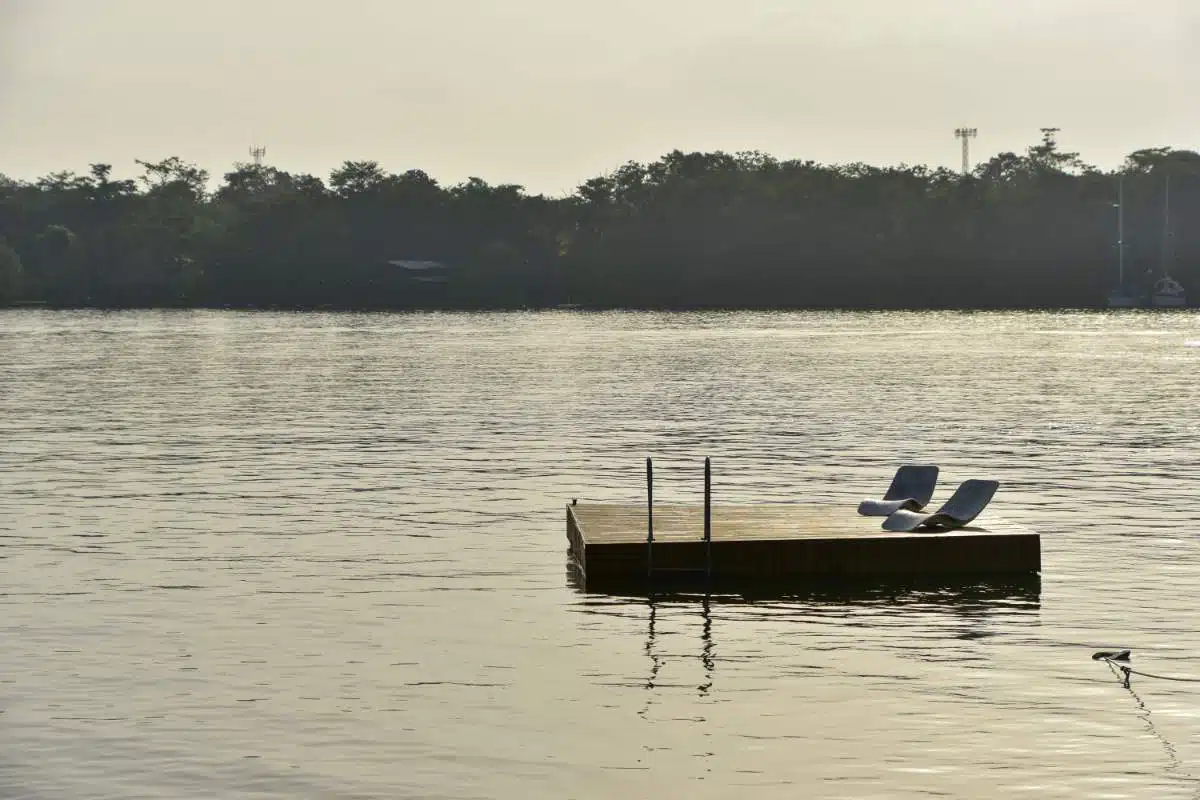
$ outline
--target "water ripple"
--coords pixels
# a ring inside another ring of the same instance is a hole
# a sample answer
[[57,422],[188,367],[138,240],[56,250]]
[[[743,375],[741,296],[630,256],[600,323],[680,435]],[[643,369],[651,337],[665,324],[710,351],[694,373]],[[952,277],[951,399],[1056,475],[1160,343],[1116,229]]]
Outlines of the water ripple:
[[[1191,627],[1199,557],[1200,409],[1194,401],[1200,317],[1193,314],[722,313],[296,314],[0,311],[0,633],[0,795],[32,797],[593,797],[630,796],[890,798],[1003,796],[1161,798],[1200,796],[1200,685],[1136,680],[1128,691],[1089,654],[1100,647],[1132,647],[1146,672],[1200,676],[1200,638]],[[640,502],[642,457],[653,454],[663,502],[699,501],[702,456],[713,456],[719,502],[856,501],[882,488],[899,460],[937,460],[947,483],[984,474],[1001,480],[1004,512],[1043,532],[1044,574],[1039,586],[749,596],[588,597],[567,579],[562,509],[568,500]]]

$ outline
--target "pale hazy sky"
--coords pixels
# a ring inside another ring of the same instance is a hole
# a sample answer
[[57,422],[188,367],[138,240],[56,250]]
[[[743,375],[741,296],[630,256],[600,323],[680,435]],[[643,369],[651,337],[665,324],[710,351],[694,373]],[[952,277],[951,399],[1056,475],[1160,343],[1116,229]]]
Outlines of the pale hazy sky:
[[629,159],[650,160],[672,149],[764,150],[780,157],[836,162],[959,164],[955,126],[977,126],[974,156],[1025,148],[1044,126],[1061,126],[1060,143],[1103,167],[1115,166],[1132,148],[1162,145],[1200,149],[1200,0],[477,0],[0,0],[0,173],[24,179],[101,160],[132,176],[135,160],[182,156],[220,176],[256,142],[267,146],[270,164],[323,176],[345,159],[375,159],[391,171],[421,168],[446,184],[472,175],[559,195]]

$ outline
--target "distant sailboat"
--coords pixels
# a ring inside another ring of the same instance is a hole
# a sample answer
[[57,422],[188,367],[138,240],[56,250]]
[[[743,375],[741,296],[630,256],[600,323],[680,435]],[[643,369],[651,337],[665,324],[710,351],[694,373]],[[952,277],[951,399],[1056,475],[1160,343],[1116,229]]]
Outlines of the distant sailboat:
[[1108,293],[1108,307],[1113,308],[1131,308],[1140,306],[1142,302],[1138,294],[1133,288],[1126,285],[1124,279],[1124,207],[1123,180],[1120,180],[1118,190],[1118,201],[1115,205],[1118,211],[1117,229],[1118,273],[1118,285]]
[[1161,263],[1162,275],[1155,283],[1151,297],[1152,306],[1160,308],[1175,308],[1186,307],[1187,303],[1186,292],[1181,284],[1170,276],[1169,268],[1174,255],[1170,222],[1170,185],[1168,176],[1164,191],[1164,208],[1163,235],[1161,253]]

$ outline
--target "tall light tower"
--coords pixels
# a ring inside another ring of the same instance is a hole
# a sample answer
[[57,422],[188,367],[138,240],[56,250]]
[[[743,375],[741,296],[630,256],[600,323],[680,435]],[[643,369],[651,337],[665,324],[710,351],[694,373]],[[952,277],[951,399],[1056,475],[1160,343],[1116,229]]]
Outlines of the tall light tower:
[[976,128],[957,128],[955,131],[955,136],[962,140],[962,173],[964,176],[968,174],[970,170],[969,145],[970,139],[975,138],[978,132]]

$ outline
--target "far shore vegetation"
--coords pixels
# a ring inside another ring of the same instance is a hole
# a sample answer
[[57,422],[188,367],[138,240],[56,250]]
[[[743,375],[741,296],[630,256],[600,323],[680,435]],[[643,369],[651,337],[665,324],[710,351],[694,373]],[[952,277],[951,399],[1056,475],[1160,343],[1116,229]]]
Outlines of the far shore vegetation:
[[[1117,182],[1124,184],[1126,280],[1146,287],[1167,267],[1188,289],[1200,286],[1200,153],[1164,147],[1136,150],[1117,171],[1103,171],[1060,149],[1049,133],[1022,153],[998,153],[966,175],[942,168],[781,161],[761,153],[669,153],[653,163],[631,163],[587,181],[568,197],[533,196],[517,185],[493,185],[475,178],[447,187],[419,169],[390,174],[373,161],[346,161],[325,179],[256,163],[238,163],[217,183],[198,166],[177,158],[137,163],[137,178],[115,178],[111,164],[93,163],[87,173],[58,172],[29,183],[0,177],[0,305],[114,308],[444,309],[581,307],[586,308],[1055,308],[1103,306],[1117,279]],[[1170,226],[1164,226],[1164,185],[1170,179]]]

